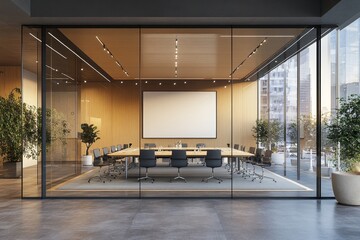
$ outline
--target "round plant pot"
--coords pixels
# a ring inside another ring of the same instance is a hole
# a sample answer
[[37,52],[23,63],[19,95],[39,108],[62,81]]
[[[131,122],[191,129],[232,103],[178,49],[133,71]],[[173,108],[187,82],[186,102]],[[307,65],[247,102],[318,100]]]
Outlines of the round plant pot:
[[332,185],[334,194],[336,199],[340,204],[351,205],[360,205],[360,175],[352,174],[354,173],[340,172],[333,172],[332,175]]
[[271,158],[273,164],[280,165],[284,164],[284,153],[283,153],[275,152],[277,153],[272,153]]
[[92,155],[83,155],[82,158],[82,165],[85,166],[92,166],[93,162],[93,160]]

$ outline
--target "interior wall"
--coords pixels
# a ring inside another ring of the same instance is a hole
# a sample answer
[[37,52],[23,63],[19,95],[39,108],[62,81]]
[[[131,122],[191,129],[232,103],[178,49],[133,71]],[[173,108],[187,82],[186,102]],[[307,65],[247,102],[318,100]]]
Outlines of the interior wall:
[[[30,105],[37,107],[38,105],[38,96],[37,79],[37,75],[34,73],[27,70],[23,69],[22,88],[23,89],[22,94],[23,102]],[[23,155],[23,165],[24,169],[26,167],[33,166],[37,164],[37,159],[27,158]]]
[[[170,84],[167,88],[164,84],[161,88],[142,85],[141,88],[132,82],[125,82],[121,85],[120,80],[112,83],[100,82],[90,82],[81,85],[81,123],[92,123],[96,125],[100,131],[100,139],[90,149],[108,147],[114,145],[128,143],[132,143],[134,147],[142,146],[146,143],[155,143],[159,146],[164,146],[174,145],[179,139],[141,139],[141,124],[140,120],[141,112],[141,91],[146,90],[175,90]],[[217,93],[217,139],[181,139],[183,143],[187,142],[189,146],[195,146],[196,143],[204,143],[209,147],[215,146],[226,147],[226,143],[231,143],[231,119],[233,116],[233,143],[243,144],[247,146],[255,146],[255,141],[252,136],[251,129],[254,124],[257,117],[257,86],[256,82],[246,83],[239,83],[233,84],[233,107],[234,111],[232,117],[231,110],[231,86],[229,83],[225,89],[224,84],[212,85],[205,85],[199,81],[199,83],[192,83],[191,91],[211,91],[215,90]],[[177,86],[176,90],[180,91],[189,89],[190,88]],[[81,153],[84,154],[85,150],[85,145],[81,144]],[[158,117],[166,117],[166,115]]]
[[[21,88],[21,67],[19,66],[0,66],[0,96],[6,97],[10,93],[12,89],[17,88]],[[3,160],[1,156],[0,157],[0,164],[2,164]]]
[[0,66],[0,95],[2,96],[6,96],[10,93],[12,89],[17,88],[15,87],[21,88],[21,67],[19,66]]

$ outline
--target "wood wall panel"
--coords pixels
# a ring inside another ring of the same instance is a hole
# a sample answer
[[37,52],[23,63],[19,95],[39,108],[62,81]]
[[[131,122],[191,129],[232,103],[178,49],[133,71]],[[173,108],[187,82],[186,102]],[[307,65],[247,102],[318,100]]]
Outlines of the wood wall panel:
[[6,96],[9,94],[12,89],[17,88],[15,87],[21,88],[21,70],[20,66],[0,66],[0,95],[2,96]]
[[254,125],[257,118],[257,82],[246,82],[244,83],[234,84],[233,95],[233,122],[234,120],[233,129],[233,142],[241,145],[245,145],[247,150],[251,146],[256,146],[256,142],[253,136],[251,130]]
[[[225,89],[225,82],[217,84],[209,84],[209,81],[200,81],[191,83],[191,90],[188,86],[177,86],[175,90],[171,83],[166,86],[163,85],[160,89],[158,85],[146,85],[142,83],[141,88],[132,82],[125,82],[122,84],[119,81],[111,83],[89,83],[81,85],[81,122],[90,122],[94,118],[100,120],[102,126],[99,126],[101,139],[93,145],[92,149],[97,148],[126,143],[132,143],[134,147],[142,146],[146,143],[155,143],[159,146],[174,146],[176,142],[180,140],[190,146],[195,146],[196,143],[205,143],[209,147],[218,146],[225,147],[227,143],[231,143],[231,120],[232,116],[234,128],[233,135],[234,143],[244,144],[247,146],[254,146],[255,142],[252,136],[251,129],[255,122],[257,115],[257,99],[256,82],[250,83],[238,83],[233,85],[233,101],[234,114],[231,113],[231,86],[229,83]],[[140,89],[145,90],[171,90],[183,91],[187,90],[196,91],[217,91],[217,139],[141,139],[141,94]],[[82,143],[82,154],[85,150],[85,146]]]

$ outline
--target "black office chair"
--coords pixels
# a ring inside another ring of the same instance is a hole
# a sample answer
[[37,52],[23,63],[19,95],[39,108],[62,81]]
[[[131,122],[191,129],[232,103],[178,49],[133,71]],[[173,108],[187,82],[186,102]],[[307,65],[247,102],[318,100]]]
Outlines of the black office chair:
[[277,181],[274,178],[267,176],[264,175],[264,168],[267,166],[271,166],[271,159],[272,151],[270,150],[266,150],[265,153],[261,159],[261,161],[256,164],[257,166],[261,167],[262,173],[260,174],[256,174],[255,173],[256,177],[254,177],[252,181],[253,181],[258,178],[259,178],[260,182],[261,183],[264,178],[272,179],[275,183]]
[[220,184],[223,180],[219,178],[214,176],[214,168],[217,168],[222,166],[222,163],[221,150],[207,150],[207,155],[206,153],[205,161],[206,167],[208,167],[212,168],[212,172],[211,176],[207,178],[202,180],[203,181],[207,182],[211,179],[219,180],[218,181]]
[[107,162],[111,162],[112,160],[111,156],[108,156],[109,152],[110,154],[108,147],[104,147],[103,149],[102,147],[103,153],[103,161]]
[[204,143],[197,143],[196,146],[196,148],[202,148],[206,147],[206,144]]
[[122,145],[120,144],[118,144],[116,148],[117,148],[117,151],[121,151],[122,149]]
[[90,183],[91,180],[96,179],[97,179],[102,182],[105,183],[106,178],[105,174],[100,171],[102,171],[102,167],[107,166],[108,166],[108,164],[103,162],[102,155],[101,157],[100,149],[96,148],[98,149],[94,149],[93,152],[94,157],[93,164],[94,167],[98,167],[99,169],[98,175],[93,176],[88,179],[88,183]]
[[148,176],[148,168],[155,167],[156,167],[156,163],[155,150],[140,150],[139,163],[140,161],[140,167],[142,167],[146,168],[146,173],[145,177],[142,177],[138,178],[138,181],[144,180],[148,180],[148,179],[152,180],[152,184],[155,180],[155,179]]
[[123,149],[126,149],[130,146],[128,144],[123,144]]
[[180,179],[185,181],[186,184],[186,180],[185,178],[180,176],[180,168],[189,166],[188,165],[188,162],[185,150],[172,150],[171,162],[171,166],[173,167],[177,167],[178,169],[178,173],[177,177],[174,178],[174,180]]
[[[200,148],[205,148],[206,146],[206,144],[204,143],[198,143],[197,142],[196,147],[200,152]],[[199,162],[197,163],[200,164],[205,165],[204,159],[205,160],[204,158],[198,158]]]
[[182,143],[182,147],[185,148],[189,147],[188,146],[188,144],[186,143]]
[[113,153],[117,151],[117,147],[116,149],[115,145],[111,146],[110,149],[111,153]]

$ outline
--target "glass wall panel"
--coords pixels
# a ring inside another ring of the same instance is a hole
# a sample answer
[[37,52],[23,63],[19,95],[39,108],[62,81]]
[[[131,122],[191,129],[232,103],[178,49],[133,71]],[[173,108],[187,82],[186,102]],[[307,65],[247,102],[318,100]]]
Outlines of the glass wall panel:
[[41,57],[41,28],[37,28],[23,27],[22,32],[22,98],[29,113],[36,119],[35,124],[32,128],[35,128],[35,140],[32,145],[27,147],[32,149],[37,153],[31,157],[24,153],[23,160],[22,183],[22,197],[41,197],[41,155],[36,155],[41,152],[41,145],[39,136],[36,130],[39,125],[38,111],[41,107],[41,66],[42,62]]
[[[50,141],[47,154],[47,170],[48,196],[134,197],[139,197],[139,185],[137,181],[137,175],[132,177],[132,172],[138,173],[137,167],[130,156],[110,156],[112,152],[117,152],[121,149],[138,147],[139,140],[139,88],[138,84],[139,48],[139,29],[83,29],[65,28],[63,29],[50,29],[47,34],[47,41],[50,50],[47,51],[47,104]],[[98,139],[94,142],[86,139],[84,128],[86,125],[96,127]],[[84,155],[90,155],[89,161]]]
[[[23,86],[28,90],[23,98],[40,111],[41,41],[45,41],[46,51],[45,74],[46,86],[46,163],[46,188],[48,197],[181,197],[316,196],[316,45],[312,45],[295,54],[294,46],[299,50],[304,46],[304,42],[293,43],[307,31],[299,28],[130,28],[46,28],[46,39],[42,40],[39,29],[23,27]],[[330,33],[322,39],[322,117],[323,121],[322,166],[331,169],[328,159],[332,157],[332,147],[327,145],[325,123],[330,117],[336,106],[336,33]],[[359,53],[359,23],[354,23],[341,32],[340,57],[347,69],[340,71],[340,96],[347,96],[359,90],[359,71],[355,69]],[[36,160],[24,160],[23,196],[40,197],[41,179],[40,158]],[[87,150],[83,133],[84,124],[95,126],[99,137]],[[255,130],[257,119],[262,119],[268,135],[267,140],[257,142]],[[220,150],[221,160],[213,169],[204,157],[211,150]],[[178,167],[172,157],[173,150],[185,150],[188,162]],[[144,165],[140,154],[141,150],[154,150],[156,160],[149,166]],[[329,176],[322,175],[324,196],[331,196]],[[266,162],[266,150],[272,150],[271,162]],[[349,58],[354,59],[355,65],[349,69],[346,64]],[[248,156],[251,146],[256,157]],[[305,35],[301,41],[314,36]],[[285,49],[293,52],[287,56]],[[82,155],[92,155],[90,160]]]
[[[157,157],[156,166],[148,169],[148,175],[156,180],[152,183],[152,179],[140,181],[141,197],[231,197],[231,191],[231,121],[231,82],[229,76],[231,69],[231,30],[226,28],[218,29],[209,28],[205,29],[190,28],[186,29],[141,29],[141,87],[142,99],[141,138],[140,145],[143,150],[155,150]],[[207,152],[214,149],[219,151],[223,157],[221,162],[213,168],[215,178],[206,179],[212,175],[211,163],[204,157]],[[171,155],[175,150],[182,150],[186,152],[188,160],[181,168]],[[145,169],[140,161],[139,177],[145,177]]]
[[338,92],[336,87],[337,77],[337,34],[338,34],[337,30],[334,30],[322,38],[321,43],[322,48],[321,51],[321,75],[322,79],[321,94],[321,115],[322,123],[321,121],[322,134],[321,138],[322,150],[321,171],[322,187],[321,185],[322,192],[322,196],[327,197],[334,197],[331,185],[331,172],[334,171],[335,149],[332,143],[327,138],[328,130],[326,125],[336,113]]

